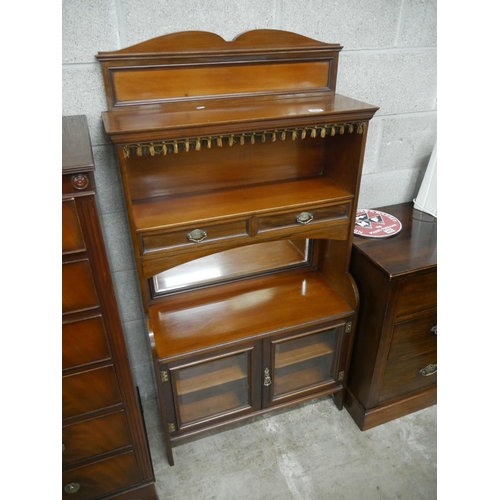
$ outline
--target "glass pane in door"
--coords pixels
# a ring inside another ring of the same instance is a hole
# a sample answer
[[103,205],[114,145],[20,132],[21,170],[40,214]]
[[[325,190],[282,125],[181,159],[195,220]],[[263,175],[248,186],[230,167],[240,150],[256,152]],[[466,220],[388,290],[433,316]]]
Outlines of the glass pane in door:
[[174,388],[177,394],[177,398],[181,424],[185,424],[198,421],[238,409],[250,407],[250,397],[248,376],[249,351],[239,353],[200,362],[171,370],[174,377]]
[[275,363],[274,370],[273,391],[275,397],[328,382],[334,382],[333,375],[337,341],[337,329],[332,329],[321,332],[307,335],[289,340],[285,340],[274,343],[274,355]]

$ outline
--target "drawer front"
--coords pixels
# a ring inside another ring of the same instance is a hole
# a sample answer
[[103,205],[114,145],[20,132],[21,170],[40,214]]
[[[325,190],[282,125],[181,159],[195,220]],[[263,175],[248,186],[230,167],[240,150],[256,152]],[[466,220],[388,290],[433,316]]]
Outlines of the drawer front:
[[99,306],[99,302],[90,264],[89,259],[74,262],[62,264],[62,314],[95,308]]
[[120,403],[121,398],[118,384],[113,365],[100,368],[79,373],[74,375],[64,376],[62,382],[62,398],[63,418],[67,418]]
[[62,368],[67,369],[72,367],[109,359],[111,357],[102,316],[99,316],[78,321],[62,324]]
[[240,220],[216,225],[205,226],[154,235],[142,236],[143,254],[166,249],[189,246],[194,246],[224,239],[244,236],[248,236],[248,224],[247,220]]
[[295,226],[299,231],[307,225],[308,228],[315,225],[328,223],[337,220],[347,220],[349,216],[349,203],[324,207],[290,211],[283,213],[278,213],[258,218],[258,233],[269,231],[283,229],[288,229]]
[[88,420],[62,428],[62,435],[63,449],[62,456],[63,466],[68,464],[127,446],[131,444],[131,440],[125,415],[123,411],[113,414]]
[[84,238],[77,210],[76,204],[74,200],[62,201],[62,253],[65,254],[85,251],[86,249]]
[[137,463],[133,452],[128,453],[94,463],[86,466],[63,472],[62,477],[63,482],[62,491],[63,489],[62,498],[74,500],[90,500],[115,491],[129,487],[140,482],[141,478]]
[[411,357],[406,357],[393,361],[387,363],[384,379],[380,392],[379,403],[395,398],[432,385],[437,382],[437,363],[437,351],[432,351],[427,353]]
[[417,355],[430,351],[435,351],[437,348],[437,315],[434,313],[429,315],[424,316],[411,320],[396,324],[393,334],[393,338],[389,355],[389,361],[395,360],[404,357]]
[[406,279],[400,284],[399,295],[396,312],[397,318],[422,311],[428,310],[437,306],[437,273],[434,272]]

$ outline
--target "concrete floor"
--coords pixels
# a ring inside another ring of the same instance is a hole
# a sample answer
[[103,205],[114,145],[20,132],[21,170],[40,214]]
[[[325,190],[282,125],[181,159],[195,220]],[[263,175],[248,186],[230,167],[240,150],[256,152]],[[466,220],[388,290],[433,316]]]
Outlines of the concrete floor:
[[145,402],[144,407],[159,500],[376,500],[380,499],[429,500],[437,498],[437,405],[364,432],[360,431],[345,409],[339,412],[329,395],[286,409],[267,414],[178,442],[173,447],[175,465],[171,468],[167,462],[157,400]]

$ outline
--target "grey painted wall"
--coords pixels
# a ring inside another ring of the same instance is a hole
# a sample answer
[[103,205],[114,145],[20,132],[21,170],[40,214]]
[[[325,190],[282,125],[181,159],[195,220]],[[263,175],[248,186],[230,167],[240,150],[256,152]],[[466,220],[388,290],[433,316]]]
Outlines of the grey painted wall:
[[204,30],[216,33],[229,40],[250,29],[267,28],[289,30],[324,42],[341,43],[344,47],[339,60],[338,92],[381,107],[370,126],[361,187],[359,207],[370,208],[412,200],[416,195],[437,135],[436,102],[437,21],[435,0],[261,0],[212,0],[208,3],[197,0],[62,0],[62,115],[86,114],[88,118],[95,158],[98,201],[106,244],[134,377],[144,400],[156,397],[149,345],[146,332],[118,168],[110,142],[104,131],[100,116],[106,105],[100,67],[94,56],[99,51],[115,50],[167,33],[189,30]]

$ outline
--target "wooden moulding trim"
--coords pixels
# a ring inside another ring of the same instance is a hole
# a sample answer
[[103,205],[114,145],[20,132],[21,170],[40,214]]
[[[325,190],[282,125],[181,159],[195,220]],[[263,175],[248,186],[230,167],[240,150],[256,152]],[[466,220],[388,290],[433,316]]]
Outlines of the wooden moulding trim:
[[269,29],[258,29],[243,33],[231,41],[227,41],[215,33],[204,31],[187,31],[163,35],[125,48],[117,51],[107,52],[100,52],[95,56],[100,62],[150,58],[154,56],[158,57],[196,55],[210,55],[212,51],[226,55],[246,53],[256,53],[260,54],[269,52],[274,53],[296,51],[302,51],[339,52],[343,47],[337,43],[332,44],[322,42],[294,33],[286,31]]
[[124,157],[128,158],[132,154],[139,156],[148,155],[152,156],[172,153],[176,154],[180,151],[188,152],[192,150],[199,151],[202,147],[206,148],[239,145],[250,143],[283,140],[289,139],[294,140],[300,139],[333,136],[337,133],[341,134],[348,133],[355,133],[362,134],[365,128],[365,122],[354,122],[350,123],[342,123],[308,126],[297,128],[283,129],[255,132],[247,132],[188,138],[122,145]]

